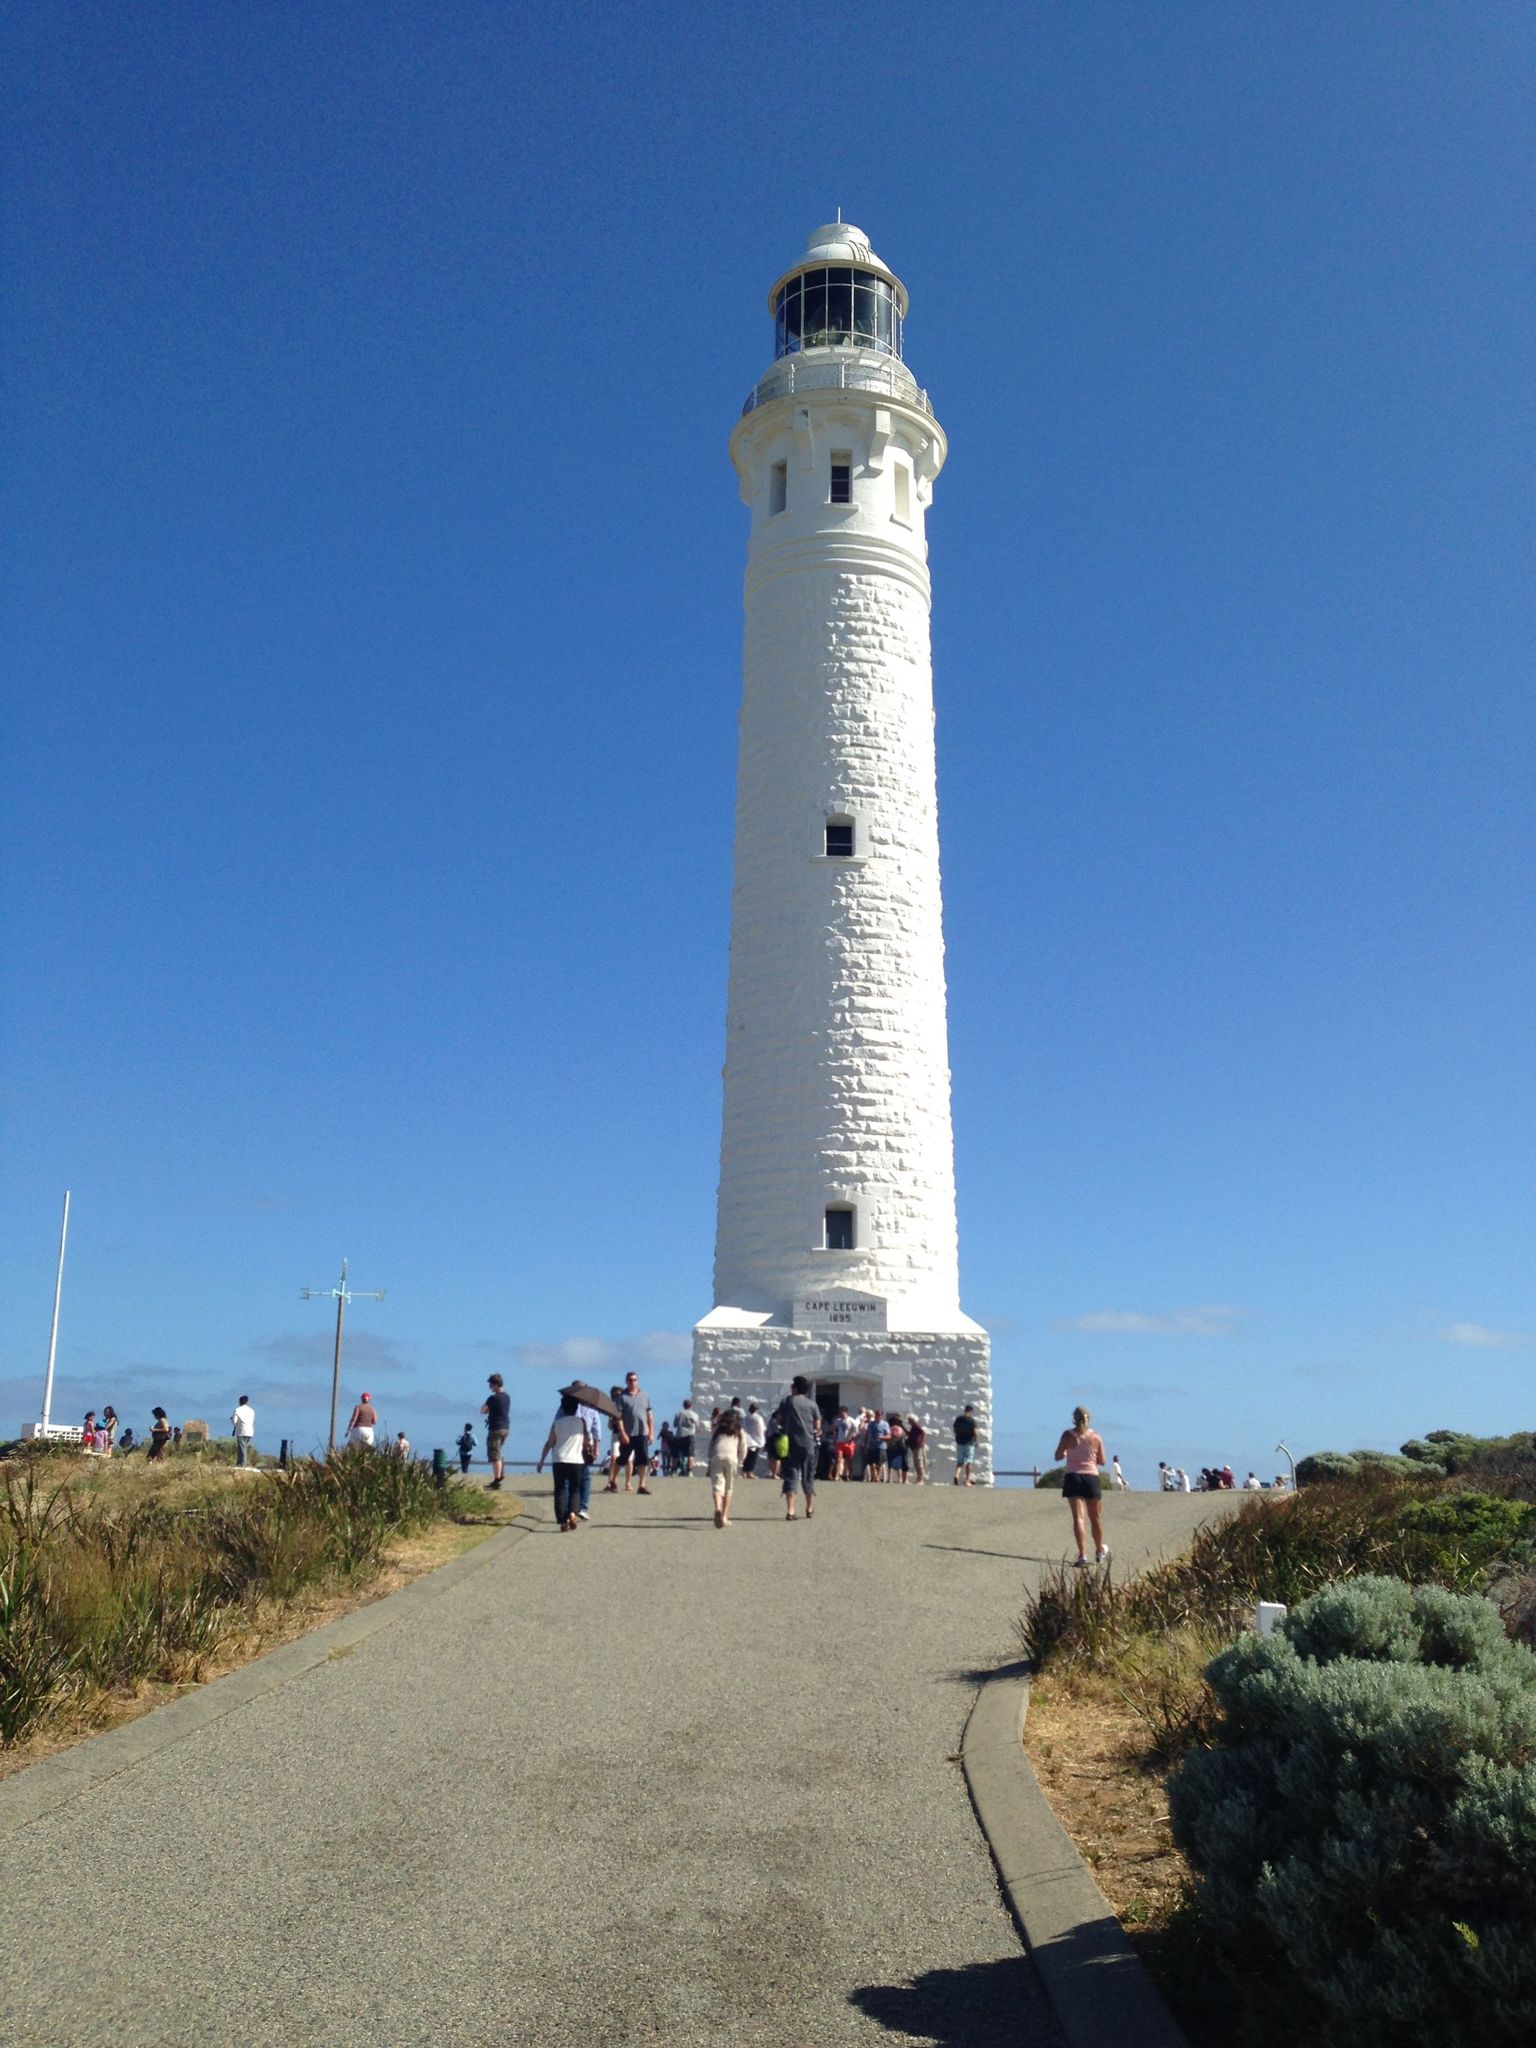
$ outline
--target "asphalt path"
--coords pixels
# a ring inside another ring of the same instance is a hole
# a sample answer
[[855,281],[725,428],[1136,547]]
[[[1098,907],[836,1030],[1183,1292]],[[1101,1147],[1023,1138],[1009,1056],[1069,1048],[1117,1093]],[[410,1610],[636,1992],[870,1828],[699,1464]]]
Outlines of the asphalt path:
[[[397,1621],[43,1814],[0,1846],[0,2036],[9,2048],[283,2044],[538,2048],[829,2048],[938,2043],[943,2048],[1058,2048],[1055,2026],[1005,1906],[956,1761],[963,1726],[985,1672],[1018,1656],[1014,1626],[1028,1582],[1067,1551],[1068,1513],[1058,1496],[997,1489],[822,1487],[815,1521],[787,1526],[770,1482],[742,1482],[733,1527],[714,1530],[705,1479],[660,1481],[650,1498],[594,1495],[592,1523],[567,1536],[552,1527],[547,1479],[516,1482],[528,1503],[526,1536]],[[1105,1509],[1118,1568],[1178,1546],[1214,1502],[1133,1492]]]

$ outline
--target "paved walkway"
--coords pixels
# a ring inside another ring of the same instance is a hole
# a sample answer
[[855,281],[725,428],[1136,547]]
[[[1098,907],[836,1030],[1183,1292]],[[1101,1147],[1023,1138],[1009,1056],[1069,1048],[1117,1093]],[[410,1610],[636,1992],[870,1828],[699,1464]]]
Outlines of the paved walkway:
[[[744,1483],[733,1529],[713,1530],[705,1480],[662,1482],[651,1499],[595,1496],[592,1525],[569,1537],[551,1527],[547,1480],[522,1483],[531,1525],[504,1553],[368,1638],[100,1784],[5,1840],[0,1938],[0,2037],[12,2048],[142,2044],[522,2048],[859,2048],[859,2044],[1056,2048],[1055,2029],[1000,1896],[954,1755],[982,1672],[1018,1654],[1012,1627],[1027,1580],[1066,1549],[1067,1511],[1055,1494],[824,1487],[814,1523],[785,1527],[770,1483]],[[1132,1493],[1109,1505],[1109,1531],[1121,1563],[1179,1545],[1209,1502]]]

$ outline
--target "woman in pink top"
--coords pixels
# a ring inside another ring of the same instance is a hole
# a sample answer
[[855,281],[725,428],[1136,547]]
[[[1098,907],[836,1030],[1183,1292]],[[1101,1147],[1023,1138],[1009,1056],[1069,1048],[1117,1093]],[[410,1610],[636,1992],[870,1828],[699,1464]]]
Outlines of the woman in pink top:
[[1107,1563],[1111,1554],[1103,1539],[1101,1520],[1101,1483],[1098,1468],[1107,1462],[1101,1437],[1090,1427],[1091,1415],[1085,1407],[1075,1407],[1073,1427],[1063,1432],[1053,1458],[1067,1460],[1063,1494],[1071,1509],[1074,1534],[1078,1546],[1077,1568],[1088,1568],[1085,1522],[1090,1524],[1096,1548],[1096,1563]]

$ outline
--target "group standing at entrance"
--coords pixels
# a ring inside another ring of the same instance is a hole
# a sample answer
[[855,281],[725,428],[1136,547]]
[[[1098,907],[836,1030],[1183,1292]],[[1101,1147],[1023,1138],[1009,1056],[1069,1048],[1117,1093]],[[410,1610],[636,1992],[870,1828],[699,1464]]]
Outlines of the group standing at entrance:
[[[652,1477],[691,1476],[696,1463],[706,1463],[717,1529],[731,1527],[731,1507],[738,1479],[759,1475],[779,1481],[787,1522],[800,1519],[799,1500],[804,1497],[804,1520],[813,1519],[818,1480],[927,1485],[930,1428],[915,1413],[867,1408],[824,1413],[806,1376],[795,1375],[789,1391],[768,1414],[738,1396],[713,1411],[707,1423],[688,1397],[658,1431],[651,1403],[633,1370],[607,1396],[578,1382],[564,1388],[535,1470],[553,1460],[556,1526],[568,1534],[589,1519],[592,1470],[606,1457],[606,1491],[650,1495]],[[483,1407],[495,1489],[502,1483],[504,1446],[510,1403],[499,1374],[491,1375],[491,1394]],[[954,1418],[955,1485],[972,1485],[979,1426],[971,1403]],[[459,1449],[466,1466],[473,1433],[467,1424]]]

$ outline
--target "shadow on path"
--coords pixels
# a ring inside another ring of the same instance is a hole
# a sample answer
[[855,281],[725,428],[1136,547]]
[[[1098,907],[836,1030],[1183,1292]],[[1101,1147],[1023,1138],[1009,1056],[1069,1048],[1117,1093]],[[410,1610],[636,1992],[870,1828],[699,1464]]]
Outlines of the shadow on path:
[[939,2048],[1058,2048],[1060,2038],[1053,2019],[1044,2006],[1030,1962],[1022,1955],[1001,1960],[929,1971],[905,1984],[864,1986],[850,1993],[850,2003],[891,2033],[939,2044]]
[[1046,1556],[1027,1553],[1012,1553],[955,1544],[925,1543],[922,1547],[930,1550],[947,1551],[965,1555],[975,1555],[1006,1560],[1048,1565],[1064,1561],[1065,1554]]

